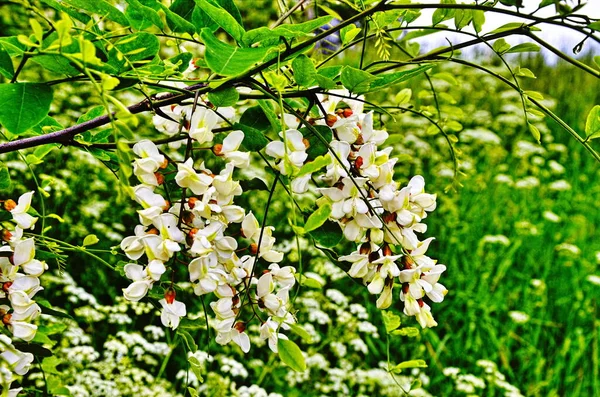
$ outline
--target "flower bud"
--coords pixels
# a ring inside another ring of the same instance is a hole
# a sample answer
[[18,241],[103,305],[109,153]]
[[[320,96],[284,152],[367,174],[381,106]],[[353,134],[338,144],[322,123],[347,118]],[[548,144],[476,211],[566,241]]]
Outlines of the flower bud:
[[353,113],[352,109],[348,108],[344,109],[343,108],[343,113],[342,111],[343,117],[347,118],[353,115]]
[[212,149],[213,153],[218,156],[221,156],[222,154],[222,149],[223,145],[221,144],[215,144]]
[[12,211],[17,205],[15,201],[11,199],[9,199],[4,202],[4,208],[8,211]]
[[192,212],[188,211],[184,211],[182,215],[182,221],[186,224],[192,224],[195,218],[195,216]]
[[170,202],[167,200],[165,200],[166,205],[162,207],[163,211],[168,211],[171,206]]
[[11,314],[5,314],[2,318],[2,322],[6,325],[10,324],[12,316]]
[[13,237],[12,233],[9,230],[5,229],[3,229],[1,233],[1,236],[2,240],[7,241],[11,241],[9,240]]
[[364,144],[364,136],[363,138],[362,134],[358,134],[356,141],[355,140],[354,145],[359,145],[359,146]]
[[10,288],[13,283],[13,282],[8,281],[10,282],[5,282],[2,286],[2,290],[6,293],[8,293],[8,289]]
[[244,332],[246,328],[246,324],[245,323],[240,321],[241,322],[237,322],[234,326],[235,329],[240,333]]
[[385,223],[391,223],[395,221],[396,219],[396,214],[394,213],[387,213],[382,216],[382,220],[383,219]]
[[358,156],[355,161],[355,168],[357,169],[361,168],[364,162],[363,158],[360,156]]
[[146,232],[147,234],[158,235],[160,234],[158,230],[159,229],[157,229],[153,227],[151,228]]
[[170,288],[165,291],[164,296],[165,300],[168,304],[172,304],[174,302],[176,295],[176,291],[172,288]]
[[187,244],[191,246],[193,244],[195,236],[198,231],[198,229],[196,228],[192,228],[186,236],[186,240]]
[[160,164],[159,168],[164,169],[168,167],[169,161],[165,158],[162,164]]
[[310,147],[310,143],[306,138],[302,138],[304,139],[302,140],[306,149],[308,149]]
[[412,268],[413,260],[407,255],[406,255],[401,258],[401,261],[405,269],[409,269]]
[[251,253],[254,255],[258,252],[258,245],[256,243],[252,243],[249,248]]
[[370,263],[371,263],[379,259],[380,256],[378,252],[371,252],[369,255],[368,259]]
[[369,243],[364,243],[360,246],[360,250],[359,251],[361,255],[370,254],[371,252],[371,244]]
[[157,172],[153,174],[156,178],[158,185],[162,185],[163,184],[165,180],[163,175],[161,173]]
[[198,198],[194,197],[190,197],[188,200],[188,205],[190,209],[194,209],[196,204],[199,200]]
[[388,244],[383,247],[383,252],[384,256],[392,256],[393,254],[391,249]]
[[326,124],[330,127],[331,127],[336,123],[338,119],[335,115],[327,114],[327,116],[325,118]]

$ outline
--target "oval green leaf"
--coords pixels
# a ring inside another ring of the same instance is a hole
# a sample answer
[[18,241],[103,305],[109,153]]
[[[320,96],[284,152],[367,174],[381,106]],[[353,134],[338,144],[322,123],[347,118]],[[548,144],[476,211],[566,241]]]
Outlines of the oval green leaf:
[[285,339],[279,338],[277,344],[279,355],[283,363],[284,363],[297,372],[302,372],[306,370],[306,365],[304,357],[301,350],[298,345],[291,341]]
[[49,111],[53,96],[51,88],[45,84],[35,83],[15,83],[13,84],[0,84],[0,122],[8,132],[17,135],[21,134],[36,125],[46,117]]

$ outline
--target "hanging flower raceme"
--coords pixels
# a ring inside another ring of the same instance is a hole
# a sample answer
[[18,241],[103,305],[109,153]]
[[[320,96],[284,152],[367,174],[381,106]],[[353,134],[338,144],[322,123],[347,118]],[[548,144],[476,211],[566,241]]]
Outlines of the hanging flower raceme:
[[[38,218],[31,215],[31,203],[34,191],[23,194],[16,202],[10,199],[3,202],[4,210],[9,211],[12,219],[2,223],[0,254],[0,317],[2,324],[13,338],[30,341],[35,337],[38,328],[34,323],[41,313],[41,309],[34,299],[35,295],[42,289],[39,278],[48,267],[45,263],[35,258],[36,249],[34,237],[25,238],[23,229],[33,229]],[[33,358],[32,353],[24,353],[15,348],[11,339],[7,334],[0,334],[0,385],[8,391],[11,383],[29,371]],[[9,395],[16,395],[21,388],[9,390]]]
[[[290,266],[281,267],[277,264],[283,260],[283,254],[274,248],[276,241],[273,227],[261,225],[252,213],[235,204],[235,199],[243,193],[240,183],[235,177],[236,169],[249,167],[250,153],[241,150],[245,132],[237,130],[229,133],[221,143],[213,146],[212,153],[226,161],[220,172],[214,172],[191,156],[175,164],[168,164],[160,150],[151,141],[141,141],[134,146],[134,151],[139,157],[134,160],[134,173],[141,184],[134,187],[135,199],[143,208],[138,211],[140,223],[135,229],[135,235],[124,238],[120,246],[132,263],[125,264],[124,271],[131,284],[122,291],[126,299],[136,301],[143,299],[156,284],[167,286],[164,298],[159,301],[162,307],[160,319],[163,325],[175,329],[187,312],[185,302],[175,299],[176,279],[175,274],[179,275],[180,263],[185,263],[194,295],[215,297],[209,304],[216,317],[216,341],[221,344],[235,343],[246,353],[250,348],[250,339],[246,331],[243,306],[253,305],[250,320],[255,317],[254,312],[266,312],[269,320],[261,324],[280,331],[273,333],[261,329],[260,337],[268,341],[272,349],[276,349],[272,344],[294,320],[289,310],[289,291],[295,283],[295,269]],[[199,107],[195,112],[180,111],[185,117],[181,128],[189,131],[192,146],[202,145],[215,139],[212,131],[218,124],[215,113],[209,109]],[[258,279],[254,273],[258,266],[264,267],[266,273]],[[170,274],[170,281],[161,280],[165,274]],[[306,158],[305,154],[295,161],[299,164]],[[166,124],[160,121],[157,128],[164,129]],[[172,180],[164,176],[170,173],[176,174]],[[306,148],[299,134],[302,151]],[[237,256],[239,251],[246,251],[247,255]],[[167,181],[161,184],[154,181]]]

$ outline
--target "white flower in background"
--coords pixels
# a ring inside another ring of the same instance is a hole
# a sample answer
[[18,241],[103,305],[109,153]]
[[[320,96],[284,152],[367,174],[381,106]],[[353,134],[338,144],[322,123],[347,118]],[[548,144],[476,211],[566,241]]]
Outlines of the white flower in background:
[[163,325],[172,329],[176,329],[180,322],[181,317],[186,316],[186,307],[184,303],[174,299],[170,304],[167,300],[163,298],[158,302],[162,305],[161,317],[161,321]]
[[13,219],[21,229],[33,229],[34,225],[38,218],[30,215],[27,212],[30,208],[32,197],[35,191],[31,191],[20,196],[16,205],[13,200],[7,200],[5,203],[5,207],[12,215]]

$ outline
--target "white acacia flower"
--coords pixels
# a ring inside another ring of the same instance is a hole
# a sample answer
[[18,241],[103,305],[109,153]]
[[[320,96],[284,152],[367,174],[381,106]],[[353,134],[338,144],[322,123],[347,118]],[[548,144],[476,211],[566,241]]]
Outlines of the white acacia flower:
[[231,317],[220,322],[217,327],[217,331],[216,342],[222,345],[225,345],[232,341],[240,347],[244,353],[248,353],[251,346],[249,337],[244,331],[246,326],[242,323],[238,323],[234,325],[235,318]]
[[174,299],[172,303],[168,303],[163,297],[159,302],[163,308],[161,312],[161,321],[164,326],[169,327],[173,330],[177,328],[180,322],[181,317],[185,317],[187,313],[185,303],[175,300]]
[[239,151],[240,145],[244,139],[244,135],[243,131],[237,130],[232,132],[224,138],[221,150],[219,154],[223,156],[227,160],[231,162],[238,168],[246,168],[249,166],[250,158],[250,153],[246,152]]
[[7,349],[0,354],[0,360],[6,362],[17,375],[24,375],[28,372],[33,361],[35,357],[30,353],[25,353],[20,351],[16,349],[10,345]]
[[330,153],[327,154],[331,157],[331,162],[326,169],[326,175],[322,178],[331,186],[338,182],[339,179],[348,176],[347,170],[351,167],[348,161],[348,157],[351,149],[349,143],[333,140],[330,144]]
[[190,121],[189,136],[201,144],[203,143],[212,142],[214,135],[212,131],[218,123],[219,119],[217,115],[213,110],[203,107],[197,107]]
[[197,174],[193,167],[193,159],[189,158],[183,163],[178,163],[178,172],[175,178],[177,184],[182,187],[189,188],[196,195],[201,195],[205,193],[213,181],[212,177],[202,172]]
[[332,126],[331,128],[335,130],[336,134],[340,141],[344,141],[351,144],[355,142],[361,132],[361,130],[358,125],[358,115],[352,115],[352,116],[345,118],[340,117]]
[[[268,341],[268,346],[274,353],[278,353],[277,343],[278,345],[278,339],[288,339],[288,337],[278,331],[280,327],[279,323],[273,320],[269,317],[260,327],[260,338]],[[283,328],[284,323],[281,327]]]
[[135,281],[127,287],[128,288],[123,289],[123,294],[126,299],[133,302],[137,302],[146,296],[153,283],[153,281],[149,279],[142,279],[138,281]]
[[10,210],[14,220],[20,228],[25,229],[33,229],[36,222],[38,218],[30,215],[27,212],[30,208],[32,197],[35,191],[31,191],[20,196],[18,200],[17,206]]
[[265,151],[268,155],[278,160],[282,160],[278,164],[281,174],[286,175],[294,174],[294,171],[302,166],[307,158],[306,147],[303,140],[303,135],[297,130],[291,129],[284,132],[280,132],[278,136],[282,137],[283,141],[273,141],[266,145]]
[[35,256],[35,245],[33,237],[28,239],[22,240],[16,244],[14,248],[13,261],[14,265],[19,267],[27,274],[36,277],[40,276],[47,268],[46,264],[34,258]]
[[146,209],[152,207],[158,207],[163,208],[167,205],[165,200],[160,194],[154,193],[154,187],[148,185],[143,184],[133,187],[134,195],[135,200]]
[[373,130],[373,113],[372,111],[366,114],[365,114],[361,124],[361,134],[365,143],[373,143],[378,146],[384,143],[390,135],[386,131],[382,130]]
[[158,114],[153,116],[152,121],[154,125],[157,130],[166,134],[170,136],[176,135],[180,130],[180,123],[187,118],[188,108],[181,106],[175,105],[160,107],[161,112],[169,118],[168,119]]

